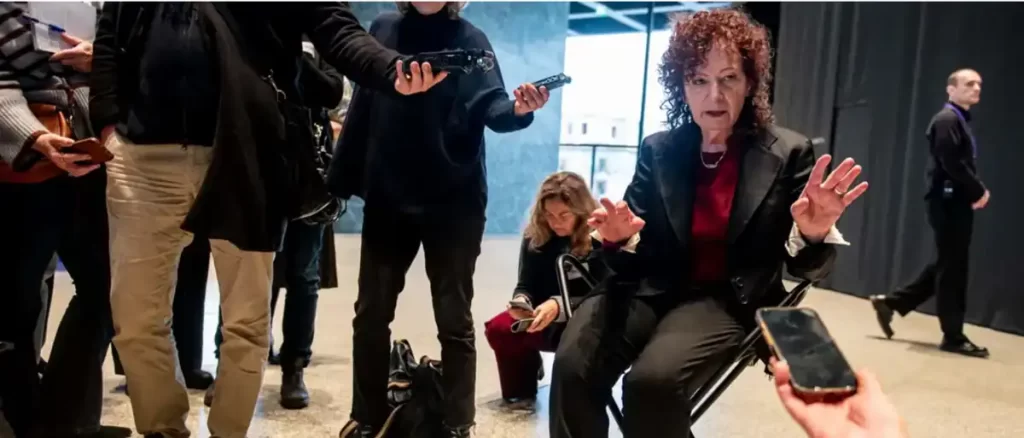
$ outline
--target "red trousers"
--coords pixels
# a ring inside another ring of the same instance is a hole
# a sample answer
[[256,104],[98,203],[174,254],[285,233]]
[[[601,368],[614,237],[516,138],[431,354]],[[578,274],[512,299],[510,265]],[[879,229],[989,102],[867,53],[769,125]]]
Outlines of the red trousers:
[[535,398],[538,390],[538,376],[543,364],[540,354],[541,351],[554,351],[550,326],[543,331],[535,333],[512,333],[511,326],[515,320],[507,310],[485,323],[485,335],[495,354],[498,368],[503,399],[514,399]]

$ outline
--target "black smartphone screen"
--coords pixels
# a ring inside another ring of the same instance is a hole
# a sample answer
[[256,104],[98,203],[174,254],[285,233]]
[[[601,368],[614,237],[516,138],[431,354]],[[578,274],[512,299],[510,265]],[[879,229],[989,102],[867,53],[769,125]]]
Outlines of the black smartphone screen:
[[777,357],[787,362],[790,369],[791,381],[795,389],[804,392],[852,392],[856,389],[857,383],[855,374],[816,312],[810,309],[795,308],[763,309],[758,311],[758,317],[768,339],[774,350]]

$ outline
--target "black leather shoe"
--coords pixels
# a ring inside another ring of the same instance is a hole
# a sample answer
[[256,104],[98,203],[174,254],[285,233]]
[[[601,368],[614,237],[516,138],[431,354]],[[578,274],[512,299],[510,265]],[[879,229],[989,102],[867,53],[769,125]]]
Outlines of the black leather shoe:
[[967,356],[981,358],[988,358],[990,354],[987,348],[979,346],[968,340],[966,339],[959,341],[948,341],[944,340],[940,345],[940,349],[947,352],[955,353]]
[[445,432],[443,436],[446,438],[471,438],[472,434],[471,432],[473,425],[454,428],[445,426]]
[[881,328],[887,339],[891,339],[894,334],[891,324],[893,319],[894,312],[887,302],[887,297],[884,295],[874,295],[869,298],[875,311],[877,320]]
[[304,383],[303,376],[303,360],[297,359],[293,363],[282,366],[282,373],[281,396],[280,403],[283,408],[288,409],[303,409],[308,407],[310,400],[308,391]]
[[201,369],[199,370],[194,370],[183,373],[187,389],[202,390],[206,390],[209,386],[213,384],[214,378],[212,374]]
[[374,438],[377,436],[377,432],[371,425],[362,425],[354,420],[350,420],[342,429],[339,433],[339,438]]
[[215,381],[208,386],[204,395],[204,405],[207,407],[212,407],[213,401],[214,401],[214,397]]
[[280,355],[275,353],[273,347],[271,347],[268,354],[268,364],[277,366],[281,365],[280,356]]

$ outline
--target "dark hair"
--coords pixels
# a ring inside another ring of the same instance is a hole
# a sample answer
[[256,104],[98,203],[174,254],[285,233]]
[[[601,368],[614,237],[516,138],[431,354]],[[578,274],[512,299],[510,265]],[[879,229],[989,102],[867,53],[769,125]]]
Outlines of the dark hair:
[[959,86],[959,81],[961,74],[968,72],[974,72],[974,70],[969,68],[961,68],[951,73],[947,79],[947,86]]
[[[461,12],[468,2],[462,1],[464,2],[446,2],[444,10],[452,20],[457,20]],[[411,4],[413,2],[403,1],[395,1],[396,5],[400,13],[405,14],[409,12],[409,10],[413,8]]]
[[769,88],[772,78],[770,63],[772,54],[768,30],[741,11],[733,8],[723,8],[676,16],[673,25],[673,32],[668,49],[663,56],[659,71],[661,84],[666,88],[666,98],[661,107],[667,111],[669,125],[673,128],[678,128],[692,121],[692,115],[686,101],[684,85],[706,61],[707,53],[718,43],[737,50],[741,58],[744,73],[752,85],[752,92],[746,99],[736,127],[741,130],[764,130],[775,120],[769,101]]
[[588,224],[588,219],[590,215],[598,206],[585,180],[578,174],[566,171],[561,171],[550,175],[542,182],[531,210],[529,223],[524,231],[524,235],[530,242],[530,249],[537,250],[552,239],[554,233],[545,218],[545,203],[549,200],[559,200],[566,204],[577,219],[576,226],[571,237],[571,253],[579,257],[587,256],[591,249],[590,228]]

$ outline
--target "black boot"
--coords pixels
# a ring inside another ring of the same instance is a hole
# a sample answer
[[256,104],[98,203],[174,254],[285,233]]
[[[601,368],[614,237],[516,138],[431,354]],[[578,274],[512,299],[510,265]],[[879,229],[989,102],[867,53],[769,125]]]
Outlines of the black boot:
[[377,436],[377,432],[371,425],[362,425],[354,420],[350,420],[342,429],[339,434],[339,438],[374,438]]
[[185,380],[186,386],[188,389],[201,390],[206,390],[213,383],[214,379],[213,374],[200,369],[182,372]]
[[280,405],[286,409],[303,409],[309,406],[309,394],[303,380],[303,373],[304,361],[301,359],[296,359],[282,365],[282,373],[281,396]]

